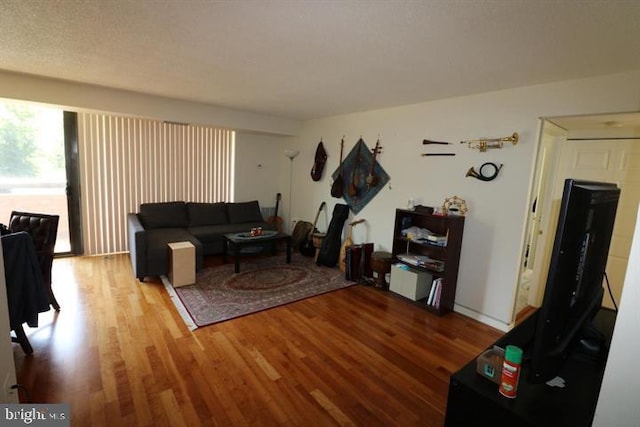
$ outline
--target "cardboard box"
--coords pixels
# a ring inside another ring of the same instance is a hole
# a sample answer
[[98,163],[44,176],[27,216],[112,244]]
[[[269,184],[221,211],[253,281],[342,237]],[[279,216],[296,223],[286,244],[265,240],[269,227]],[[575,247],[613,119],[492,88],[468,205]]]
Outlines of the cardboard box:
[[432,283],[432,275],[426,272],[410,269],[405,269],[396,265],[392,265],[391,270],[390,286],[389,290],[412,300],[416,301],[427,297]]
[[168,244],[169,256],[169,272],[168,277],[171,284],[175,287],[177,287],[195,284],[196,271],[195,270],[195,246],[189,242],[186,241],[182,242],[174,242]]

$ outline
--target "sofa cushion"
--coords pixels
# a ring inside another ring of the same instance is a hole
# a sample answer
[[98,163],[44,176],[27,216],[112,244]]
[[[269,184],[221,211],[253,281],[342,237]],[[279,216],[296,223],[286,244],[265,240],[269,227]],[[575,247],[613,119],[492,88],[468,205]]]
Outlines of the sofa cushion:
[[177,201],[175,202],[145,203],[141,204],[140,209],[139,217],[145,229],[167,228],[174,227],[188,227],[188,217],[185,202]]
[[264,220],[257,200],[253,201],[236,203],[227,203],[227,211],[229,218],[229,222],[232,224],[236,224],[252,222],[263,222]]
[[229,233],[228,229],[229,225],[210,225],[208,226],[204,226],[190,227],[186,230],[205,245],[213,241],[224,241],[224,234]]
[[219,225],[228,223],[226,204],[222,202],[214,203],[192,203],[187,203],[187,209],[189,220],[189,226],[194,227],[212,225]]

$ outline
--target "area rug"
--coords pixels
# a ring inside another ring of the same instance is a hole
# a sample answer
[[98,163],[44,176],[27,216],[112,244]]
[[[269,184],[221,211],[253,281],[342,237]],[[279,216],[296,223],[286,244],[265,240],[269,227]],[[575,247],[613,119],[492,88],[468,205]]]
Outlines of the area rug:
[[271,257],[245,258],[240,261],[240,273],[235,274],[233,263],[201,270],[196,277],[196,284],[174,288],[165,276],[160,277],[181,315],[191,330],[208,325],[279,306],[310,297],[351,286],[356,283],[344,280],[344,273],[337,268],[331,268],[316,265],[312,259],[293,253],[290,265],[286,263],[285,257],[280,255]]

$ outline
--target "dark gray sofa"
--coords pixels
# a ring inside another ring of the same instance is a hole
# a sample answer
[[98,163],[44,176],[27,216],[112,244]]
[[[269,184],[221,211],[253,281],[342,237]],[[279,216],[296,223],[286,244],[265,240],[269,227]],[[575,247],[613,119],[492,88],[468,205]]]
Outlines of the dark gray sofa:
[[129,252],[135,276],[141,281],[148,276],[157,276],[167,274],[169,265],[168,254],[168,243],[183,241],[190,241],[196,247],[196,270],[203,268],[204,256],[222,254],[224,249],[224,234],[237,232],[248,231],[252,228],[274,229],[273,225],[266,223],[263,218],[257,201],[234,203],[200,203],[177,201],[173,202],[147,203],[141,205],[139,213],[129,213],[127,217]]

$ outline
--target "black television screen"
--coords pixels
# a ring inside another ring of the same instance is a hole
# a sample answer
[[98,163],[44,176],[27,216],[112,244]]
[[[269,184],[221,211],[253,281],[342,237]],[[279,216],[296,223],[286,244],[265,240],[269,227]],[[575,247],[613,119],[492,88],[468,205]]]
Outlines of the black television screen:
[[615,184],[567,179],[565,181],[558,222],[542,306],[538,310],[532,348],[529,381],[536,383],[545,382],[557,376],[573,346],[581,338],[585,328],[600,308],[604,292],[602,285],[620,193],[620,189]]

